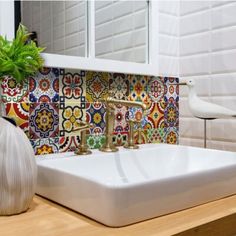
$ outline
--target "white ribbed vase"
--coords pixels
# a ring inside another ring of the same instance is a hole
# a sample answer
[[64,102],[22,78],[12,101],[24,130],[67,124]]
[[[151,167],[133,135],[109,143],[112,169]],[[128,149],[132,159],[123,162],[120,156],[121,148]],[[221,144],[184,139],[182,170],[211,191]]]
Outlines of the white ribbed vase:
[[2,101],[2,94],[1,96],[2,92],[1,83],[0,81],[0,117],[5,116],[6,116],[6,112],[4,104]]
[[29,208],[30,204],[35,193],[37,176],[37,168],[36,161],[34,155],[33,149],[26,135],[20,128],[15,126],[9,122],[4,119],[0,117],[0,215],[9,215],[18,214],[25,211]]

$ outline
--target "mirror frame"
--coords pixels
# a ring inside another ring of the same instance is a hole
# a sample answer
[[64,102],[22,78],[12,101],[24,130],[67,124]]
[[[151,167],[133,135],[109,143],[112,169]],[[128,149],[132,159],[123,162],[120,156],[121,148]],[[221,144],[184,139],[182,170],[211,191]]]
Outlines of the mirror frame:
[[[148,42],[149,54],[148,63],[144,63],[126,62],[114,60],[95,58],[95,17],[94,13],[95,5],[95,0],[88,0],[88,15],[87,19],[88,27],[87,39],[88,47],[87,46],[88,51],[86,53],[87,57],[81,57],[44,53],[41,54],[45,61],[45,66],[50,67],[54,67],[74,69],[90,70],[121,73],[130,74],[150,75],[157,76],[159,72],[158,54],[159,50],[158,31],[158,1],[154,0],[149,0],[149,38],[149,44]],[[9,0],[11,1],[5,2],[0,2],[0,14],[1,15],[5,12],[5,17],[2,22],[7,30],[2,29],[0,24],[0,34],[4,34],[10,39],[12,39],[12,35],[14,35],[14,27],[12,27],[12,23],[14,25],[14,4],[14,0]],[[8,11],[6,14],[6,6],[8,6]],[[1,5],[4,3],[5,9]]]

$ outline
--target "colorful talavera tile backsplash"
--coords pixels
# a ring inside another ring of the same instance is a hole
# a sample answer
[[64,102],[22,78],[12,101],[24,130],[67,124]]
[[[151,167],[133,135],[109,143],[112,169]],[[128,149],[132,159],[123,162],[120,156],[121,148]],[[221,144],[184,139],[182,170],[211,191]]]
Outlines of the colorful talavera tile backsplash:
[[[141,135],[141,143],[163,143],[178,144],[179,116],[179,96],[178,85],[174,84],[178,82],[178,78],[144,76],[138,75],[130,75],[115,73],[98,72],[78,70],[71,70],[55,68],[45,68],[34,77],[29,78],[28,83],[24,85],[16,84],[15,80],[9,77],[5,77],[1,86],[2,99],[5,105],[7,116],[13,117],[29,138],[34,149],[36,155],[61,152],[74,151],[78,146],[80,142],[79,136],[74,136],[73,130],[78,126],[78,120],[85,120],[93,125],[88,132],[87,139],[88,146],[92,149],[101,147],[105,140],[104,134],[106,125],[105,115],[106,111],[105,105],[102,101],[110,94],[119,99],[144,102],[148,106],[147,115],[143,117],[141,109],[128,108],[120,105],[115,108],[115,123],[113,141],[118,146],[124,145],[127,141],[129,132],[128,120],[131,118],[141,121],[142,130]],[[138,130],[135,134],[136,143],[138,141]]]

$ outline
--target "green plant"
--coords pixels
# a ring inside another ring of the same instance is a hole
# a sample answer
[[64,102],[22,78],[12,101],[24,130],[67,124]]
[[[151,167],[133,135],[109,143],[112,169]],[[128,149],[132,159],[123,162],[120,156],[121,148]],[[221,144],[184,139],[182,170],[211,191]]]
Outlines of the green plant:
[[7,75],[12,76],[19,83],[25,82],[28,77],[34,75],[39,69],[43,67],[43,60],[39,53],[45,49],[36,46],[35,42],[29,39],[30,34],[28,32],[25,26],[24,27],[21,23],[18,28],[15,39],[12,41],[8,41],[5,37],[0,36],[0,79]]

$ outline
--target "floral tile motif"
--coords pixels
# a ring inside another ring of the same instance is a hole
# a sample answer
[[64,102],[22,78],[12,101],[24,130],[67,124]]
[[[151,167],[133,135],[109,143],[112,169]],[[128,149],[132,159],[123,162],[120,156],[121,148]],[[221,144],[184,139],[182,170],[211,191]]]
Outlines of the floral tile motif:
[[146,98],[147,100],[147,89],[148,81],[150,77],[146,76],[136,75],[129,75],[130,91],[129,96],[129,100],[134,101],[141,101],[139,102],[145,101]]
[[88,135],[87,138],[87,144],[90,149],[98,149],[105,143],[105,139],[106,139],[104,135]]
[[61,71],[60,69],[60,101],[61,103],[70,102],[77,102],[84,103],[85,101],[86,88],[86,84],[85,71],[76,71],[72,73],[67,71],[67,70],[62,69]]
[[112,91],[114,98],[119,99],[127,100],[129,93],[129,81],[127,77],[127,75],[119,73],[113,73],[111,79],[109,81],[109,89]]
[[23,129],[24,132],[28,133],[29,125],[29,103],[6,103],[5,105],[6,111],[6,115],[9,117],[13,118],[16,122],[18,126],[22,129]]
[[65,103],[63,109],[58,110],[60,111],[59,112],[60,121],[59,130],[60,136],[73,136],[76,134],[72,131],[75,129],[79,127],[79,121],[84,120],[85,120],[85,104],[83,103],[78,105],[77,103]]
[[149,98],[150,96],[151,101],[156,103],[162,100],[163,99],[165,94],[166,94],[167,88],[162,77],[151,77],[151,78],[148,83],[147,90]]
[[55,68],[43,68],[45,69],[39,71],[34,77],[30,77],[29,80],[29,92],[30,92],[29,96],[30,102],[42,102],[46,103],[53,102],[58,102],[59,100],[59,69]]
[[146,114],[145,114],[141,108],[135,107],[129,107],[128,110],[128,115],[127,120],[135,120],[133,121],[141,122],[141,124],[142,128],[146,127],[147,123],[148,123],[148,119]]
[[114,132],[113,135],[113,142],[115,146],[122,146],[126,144],[128,139],[128,132]]
[[166,107],[164,111],[165,126],[168,127],[175,127],[179,125],[179,112],[178,103],[173,102],[169,102]]
[[167,89],[167,90],[164,97],[165,102],[178,102],[179,100],[179,85],[175,85],[180,82],[178,78],[169,77],[165,77],[164,80],[165,85],[166,83]]
[[79,149],[80,140],[79,136],[69,136],[65,137],[60,137],[59,140],[59,151],[62,152],[68,152],[72,151],[73,153],[78,147]]
[[164,107],[162,107],[167,105],[164,103],[152,103],[151,107],[149,109],[149,113],[147,117],[148,121],[148,126],[147,124],[146,128],[153,129],[159,128],[163,128],[165,127],[164,112]]
[[6,102],[10,103],[11,102],[26,102],[30,101],[28,99],[29,92],[28,91],[28,85],[29,84],[25,83],[23,85],[16,82],[14,78],[9,76],[5,76],[2,81],[1,88],[2,101],[6,103]]
[[165,132],[165,135],[166,143],[171,144],[177,144],[179,143],[179,139],[178,128],[174,127],[170,128],[167,128]]
[[90,134],[98,135],[104,133],[106,125],[105,119],[106,113],[106,109],[104,104],[102,103],[96,102],[94,103],[86,103],[86,121],[94,126],[95,127],[90,128]]
[[154,129],[150,129],[146,130],[147,143],[165,143],[165,130],[160,128],[156,128]]
[[103,72],[87,72],[86,75],[86,98],[87,102],[91,102],[98,101],[101,99],[105,99],[108,95],[109,89],[109,80],[111,76],[111,74]]
[[31,139],[46,138],[57,137],[59,132],[59,108],[57,103],[32,103],[30,104],[29,123],[29,131],[30,137]]
[[115,119],[114,128],[114,132],[124,132],[129,130],[129,126],[128,125],[127,120],[129,116],[129,112],[127,107],[126,106],[118,105],[116,106],[115,107]]
[[31,143],[35,153],[35,155],[43,155],[47,154],[58,153],[59,151],[59,138],[44,138],[46,139],[42,139],[30,140]]

